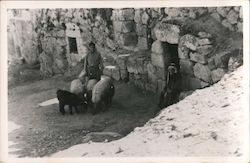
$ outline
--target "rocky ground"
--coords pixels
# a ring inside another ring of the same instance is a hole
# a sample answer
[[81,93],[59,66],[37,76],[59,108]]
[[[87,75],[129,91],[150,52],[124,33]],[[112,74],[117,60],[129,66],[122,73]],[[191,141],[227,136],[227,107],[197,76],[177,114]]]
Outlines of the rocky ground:
[[242,106],[243,100],[243,91],[242,82],[243,76],[242,67],[230,74],[226,74],[216,85],[201,90],[197,90],[191,95],[185,98],[184,100],[161,111],[159,115],[149,121],[142,127],[135,128],[135,130],[125,137],[121,139],[107,143],[97,143],[91,142],[74,146],[66,150],[53,154],[52,157],[101,157],[138,156],[196,156],[236,156],[238,157],[244,155],[243,140],[243,133],[244,111]]
[[151,94],[146,94],[136,89],[134,86],[122,83],[115,83],[116,91],[113,101],[112,107],[106,112],[94,116],[89,113],[83,114],[74,114],[72,117],[66,107],[67,114],[63,116],[59,113],[58,104],[48,105],[50,106],[39,107],[38,104],[42,102],[56,97],[56,91],[58,88],[70,90],[69,89],[70,82],[63,81],[61,76],[57,76],[50,79],[42,80],[36,80],[16,83],[9,86],[8,95],[9,100],[8,103],[9,136],[9,144],[10,156],[17,157],[41,157],[48,156],[54,153],[68,148],[74,145],[90,141],[109,141],[120,138],[128,134],[136,127],[144,125],[148,120],[154,116],[157,111],[156,102],[156,97]]

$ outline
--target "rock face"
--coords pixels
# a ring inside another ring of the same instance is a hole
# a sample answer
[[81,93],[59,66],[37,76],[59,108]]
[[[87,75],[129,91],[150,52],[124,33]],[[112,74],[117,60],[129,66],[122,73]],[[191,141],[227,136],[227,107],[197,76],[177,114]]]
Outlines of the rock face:
[[[189,89],[200,88],[216,82],[229,70],[231,71],[243,63],[241,60],[230,52],[221,52],[217,53],[217,42],[216,33],[212,33],[207,32],[206,28],[192,29],[186,29],[180,20],[198,20],[204,15],[212,19],[216,19],[221,24],[220,28],[228,28],[229,31],[242,32],[242,7],[236,6],[234,7],[198,7],[186,8],[188,7],[142,8],[100,9],[47,9],[31,10],[31,16],[29,20],[22,20],[12,17],[9,23],[10,29],[8,33],[9,53],[19,61],[25,61],[31,65],[41,62],[41,75],[48,78],[54,74],[69,72],[74,79],[79,68],[83,65],[82,59],[86,56],[88,50],[87,47],[89,42],[94,42],[98,50],[104,58],[112,58],[112,62],[105,64],[104,74],[111,77],[116,80],[134,80],[134,84],[144,89],[154,89],[155,92],[161,90],[166,80],[167,68],[172,61],[180,68],[180,73],[188,79],[184,83]],[[29,33],[25,31],[33,31]]]

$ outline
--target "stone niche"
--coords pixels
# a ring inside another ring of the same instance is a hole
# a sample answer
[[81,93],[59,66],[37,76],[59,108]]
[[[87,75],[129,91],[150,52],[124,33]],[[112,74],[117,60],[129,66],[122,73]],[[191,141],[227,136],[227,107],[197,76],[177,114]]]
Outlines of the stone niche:
[[87,52],[87,47],[85,46],[81,36],[80,28],[75,24],[73,23],[67,23],[66,26],[66,32],[67,54],[66,54],[68,62],[70,66],[74,66],[79,62],[86,56]]

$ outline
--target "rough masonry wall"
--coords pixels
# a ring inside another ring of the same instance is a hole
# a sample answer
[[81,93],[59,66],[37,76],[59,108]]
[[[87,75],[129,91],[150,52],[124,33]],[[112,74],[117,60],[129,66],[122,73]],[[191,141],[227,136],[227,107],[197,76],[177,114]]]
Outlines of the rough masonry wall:
[[[41,73],[45,78],[57,73],[67,73],[75,77],[81,70],[81,60],[86,56],[87,50],[87,44],[91,41],[95,42],[98,50],[103,56],[105,64],[104,74],[111,76],[116,80],[124,80],[133,83],[144,90],[148,90],[159,93],[163,88],[166,82],[166,70],[170,62],[174,62],[180,66],[180,70],[183,77],[182,85],[185,90],[192,90],[210,85],[218,81],[230,68],[236,66],[235,62],[241,63],[237,57],[241,52],[242,48],[234,51],[230,48],[236,40],[232,39],[228,50],[217,51],[222,48],[217,46],[223,38],[227,39],[226,34],[239,33],[241,39],[243,16],[241,7],[232,7],[168,8],[148,8],[100,9],[44,9],[22,10],[21,13],[30,13],[30,19],[24,20],[27,15],[14,15],[14,13],[20,10],[10,10],[8,39],[9,45],[9,54],[14,58],[24,58],[28,64],[36,64],[39,60]],[[70,47],[76,45],[73,52]]]

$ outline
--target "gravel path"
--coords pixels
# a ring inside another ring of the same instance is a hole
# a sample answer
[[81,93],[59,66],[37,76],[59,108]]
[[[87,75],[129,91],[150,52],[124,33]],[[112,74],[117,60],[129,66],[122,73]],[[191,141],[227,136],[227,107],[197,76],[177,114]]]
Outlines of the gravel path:
[[94,132],[113,132],[118,133],[124,136],[131,132],[135,127],[144,125],[149,119],[153,117],[157,109],[156,104],[156,97],[151,94],[145,94],[130,85],[121,83],[115,83],[116,91],[112,106],[108,111],[94,116],[89,113],[69,115],[67,108],[66,109],[67,114],[63,117],[58,110],[58,104],[55,104],[43,107],[39,107],[38,104],[42,102],[56,97],[56,91],[58,88],[69,89],[69,82],[64,82],[59,77],[50,79],[23,83],[17,86],[10,88],[8,94],[9,99],[8,106],[9,121],[13,122],[16,124],[20,125],[20,128],[14,130],[9,133],[9,149],[14,148],[18,150],[9,152],[18,157],[43,157],[59,151],[84,142],[85,141],[84,136],[89,133]]

